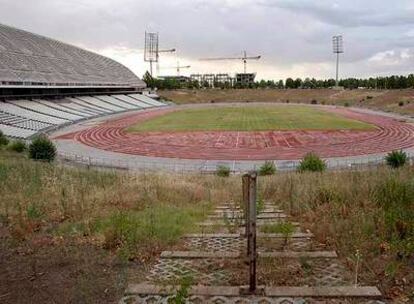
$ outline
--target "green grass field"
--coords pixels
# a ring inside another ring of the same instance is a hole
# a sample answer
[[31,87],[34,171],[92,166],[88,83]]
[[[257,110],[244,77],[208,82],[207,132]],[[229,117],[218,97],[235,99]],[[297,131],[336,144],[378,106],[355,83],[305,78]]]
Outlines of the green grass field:
[[127,129],[127,131],[132,132],[169,131],[254,131],[277,130],[340,130],[349,129],[368,130],[374,128],[372,125],[362,122],[350,119],[315,108],[304,106],[283,106],[233,107],[226,106],[222,107],[200,108],[179,110],[144,122],[141,122]]

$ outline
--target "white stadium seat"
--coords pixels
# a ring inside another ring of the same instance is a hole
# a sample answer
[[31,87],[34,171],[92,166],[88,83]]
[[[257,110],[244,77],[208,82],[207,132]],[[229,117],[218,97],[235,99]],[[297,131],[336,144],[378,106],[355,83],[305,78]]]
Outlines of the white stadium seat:
[[126,102],[119,99],[114,98],[110,96],[104,95],[99,95],[94,97],[102,100],[111,104],[118,105],[122,105],[122,107],[129,109],[138,109],[142,108],[138,106],[138,105]]
[[148,104],[137,100],[133,98],[129,97],[125,95],[112,95],[112,97],[125,101],[131,103],[135,104],[143,108],[148,108],[152,107],[152,106]]
[[36,134],[37,132],[32,130],[24,129],[7,125],[1,124],[0,122],[0,129],[5,135],[9,137],[20,138],[25,139]]
[[43,114],[38,113],[28,110],[7,102],[0,102],[0,111],[23,117],[30,119],[35,120],[46,123],[55,125],[64,124],[68,122],[69,120],[54,117]]
[[149,97],[142,94],[130,94],[127,96],[129,96],[136,99],[147,103],[154,106],[165,106],[165,104]]
[[77,115],[71,114],[54,109],[46,106],[42,104],[37,101],[21,100],[17,101],[10,101],[10,103],[12,103],[16,105],[24,108],[30,110],[43,114],[44,114],[56,117],[69,120],[74,121],[81,119],[82,117]]

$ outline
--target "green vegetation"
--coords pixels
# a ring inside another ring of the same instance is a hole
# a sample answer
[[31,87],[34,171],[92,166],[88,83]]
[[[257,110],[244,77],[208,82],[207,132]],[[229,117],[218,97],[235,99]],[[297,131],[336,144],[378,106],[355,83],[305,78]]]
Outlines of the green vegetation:
[[190,288],[192,284],[193,279],[192,278],[188,276],[184,276],[181,280],[179,290],[176,291],[176,295],[170,299],[169,299],[168,303],[171,304],[184,304],[188,303],[187,298],[188,300]]
[[8,148],[9,150],[20,153],[25,152],[27,150],[27,146],[25,142],[26,141],[20,140],[15,140],[10,143],[9,142]]
[[325,171],[326,167],[326,163],[317,155],[313,153],[308,153],[303,159],[300,163],[297,170],[300,172],[310,171],[311,172],[320,172]]
[[261,228],[261,232],[265,233],[278,234],[282,234],[286,236],[290,236],[294,233],[295,229],[295,226],[290,222],[282,222],[284,223],[272,224],[267,224],[262,226]]
[[386,157],[385,158],[387,165],[393,168],[398,168],[404,166],[406,163],[408,158],[407,154],[403,151],[395,151],[388,153]]
[[9,142],[9,141],[6,136],[5,136],[1,130],[0,131],[0,147],[2,146],[6,146]]
[[127,129],[127,131],[132,132],[167,131],[254,131],[277,130],[334,130],[351,129],[368,130],[374,127],[366,123],[350,119],[318,109],[305,106],[278,106],[232,107],[227,106],[217,107],[184,109],[175,111],[138,124]]
[[120,254],[124,257],[129,258],[135,258],[137,253],[145,249],[150,251],[151,249],[174,244],[186,232],[191,232],[197,222],[201,221],[209,208],[208,204],[202,203],[195,207],[185,205],[180,207],[174,206],[168,204],[160,203],[155,206],[149,205],[145,209],[138,211],[121,211],[112,213],[109,217],[95,220],[91,224],[93,234],[97,233],[104,236],[104,248],[120,250]]
[[[308,77],[304,79],[298,78],[294,79],[289,77],[284,80],[262,80],[249,84],[236,83],[233,85],[228,82],[215,82],[212,84],[208,82],[191,81],[181,82],[173,78],[161,79],[153,78],[147,71],[143,76],[143,80],[146,82],[147,86],[152,88],[156,87],[160,89],[174,89],[185,88],[189,89],[210,88],[212,87],[222,89],[227,89],[231,88],[238,89],[248,88],[253,89],[261,88],[272,89],[314,89],[331,88],[336,85],[335,79],[317,79]],[[348,89],[366,88],[371,89],[405,89],[414,88],[414,73],[407,76],[403,75],[395,75],[384,77],[380,77],[364,79],[349,78],[339,80],[339,86]]]
[[262,165],[261,165],[258,171],[258,174],[261,176],[270,175],[274,175],[276,172],[276,166],[274,162],[272,161],[267,161]]
[[33,140],[29,146],[29,156],[31,159],[38,160],[42,160],[51,162],[55,159],[57,151],[55,146],[53,142],[45,136],[41,135],[40,135]]
[[395,175],[392,175],[375,187],[374,193],[377,204],[381,206],[384,211],[383,218],[385,225],[385,237],[386,239],[394,249],[398,256],[410,258],[414,256],[414,180],[412,179],[405,181],[398,180]]
[[217,165],[216,175],[220,177],[229,177],[231,171],[229,167],[224,165],[219,165],[218,167]]
[[[128,267],[135,265],[147,265],[159,252],[168,248],[184,233],[200,232],[194,223],[203,220],[209,213],[213,205],[241,201],[241,176],[232,176],[225,179],[212,175],[137,174],[132,176],[124,173],[75,169],[59,166],[53,163],[34,162],[9,151],[0,151],[0,227],[5,236],[2,240],[3,248],[16,246],[39,257],[38,252],[47,252],[48,273],[52,265],[64,265],[72,260],[82,267],[100,259],[92,250],[102,250],[129,262]],[[396,170],[384,166],[374,170],[334,172],[330,171],[319,174],[293,172],[259,177],[258,210],[263,201],[273,202],[314,233],[318,241],[338,250],[344,259],[354,261],[356,252],[360,252],[360,264],[357,277],[366,284],[380,285],[386,294],[391,293],[397,285],[401,293],[408,294],[413,287],[414,277],[412,262],[414,255],[414,168],[406,166]],[[261,226],[262,231],[285,234],[287,242],[294,228],[289,224]],[[32,261],[32,254],[17,256],[10,253],[10,258],[16,259],[16,266],[27,261]],[[84,275],[84,282],[90,281],[89,288],[96,288],[96,277]],[[17,277],[32,264],[27,262],[24,267],[13,267]],[[186,298],[185,282],[181,291],[176,293],[179,298]],[[46,259],[38,258],[35,264],[37,268]],[[87,273],[95,273],[103,267],[99,265]],[[62,253],[54,251],[62,244]],[[113,302],[120,298],[112,294]],[[106,287],[97,292],[92,294],[101,294]],[[71,247],[65,246],[70,241]]]

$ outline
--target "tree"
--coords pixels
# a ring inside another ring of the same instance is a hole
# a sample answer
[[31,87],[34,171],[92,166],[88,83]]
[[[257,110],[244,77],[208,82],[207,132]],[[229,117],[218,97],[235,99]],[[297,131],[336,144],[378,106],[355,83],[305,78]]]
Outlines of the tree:
[[296,88],[301,88],[302,86],[302,82],[301,78],[297,78],[294,82],[295,89]]
[[146,71],[146,72],[143,76],[143,78],[142,78],[144,82],[145,82],[147,86],[151,88],[155,88],[155,83],[154,79],[148,71]]
[[291,89],[295,88],[295,81],[291,78],[287,78],[285,82],[285,84],[286,88]]

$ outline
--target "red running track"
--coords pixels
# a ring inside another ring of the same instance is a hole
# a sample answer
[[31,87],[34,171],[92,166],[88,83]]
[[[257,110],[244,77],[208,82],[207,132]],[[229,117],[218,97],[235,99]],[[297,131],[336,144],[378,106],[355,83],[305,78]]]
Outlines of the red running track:
[[148,112],[143,112],[108,121],[100,125],[58,137],[60,139],[73,139],[86,145],[108,151],[145,156],[190,159],[221,160],[264,160],[268,159],[287,160],[301,159],[307,152],[314,152],[323,157],[338,157],[355,156],[388,152],[392,150],[409,148],[414,146],[414,126],[388,117],[377,115],[362,113],[348,109],[340,109],[328,108],[327,111],[331,111],[349,118],[367,122],[377,126],[376,130],[364,131],[347,130],[323,131],[297,130],[293,131],[260,131],[250,132],[222,131],[200,132],[162,132],[128,133],[124,130],[129,126],[174,110],[176,109],[164,109]]

